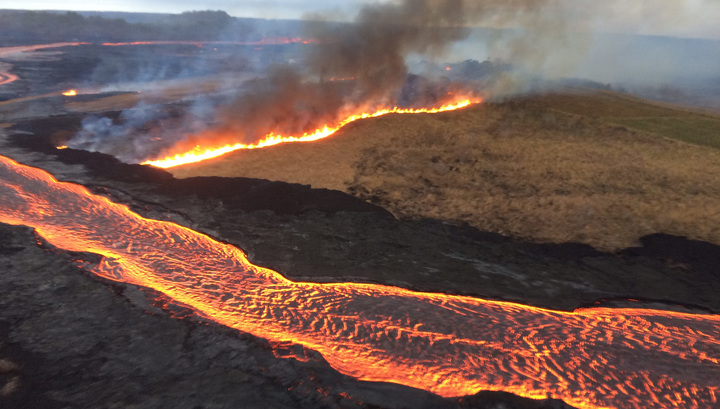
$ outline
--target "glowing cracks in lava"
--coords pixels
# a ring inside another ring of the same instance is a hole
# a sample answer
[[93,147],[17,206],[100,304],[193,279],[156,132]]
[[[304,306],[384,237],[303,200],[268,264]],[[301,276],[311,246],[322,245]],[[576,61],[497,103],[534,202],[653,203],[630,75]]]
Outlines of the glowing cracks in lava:
[[392,382],[420,388],[448,397],[474,394],[481,390],[501,390],[532,398],[556,397],[580,409],[626,409],[705,408],[718,407],[720,391],[720,316],[642,309],[591,308],[565,312],[461,296],[417,292],[389,286],[355,283],[323,284],[291,281],[273,271],[250,264],[241,250],[184,227],[139,216],[125,206],[92,194],[82,186],[59,182],[43,170],[29,168],[0,155],[0,222],[31,226],[52,245],[68,251],[91,252],[104,257],[91,271],[107,279],[154,288],[217,323],[267,339],[272,343],[293,343],[318,351],[336,370],[362,380]]
[[269,147],[283,143],[304,142],[316,141],[331,136],[347,124],[363,119],[374,118],[390,114],[432,114],[456,110],[480,103],[481,99],[467,99],[434,108],[424,108],[416,109],[393,107],[370,112],[352,115],[332,125],[326,125],[311,132],[307,132],[300,136],[287,136],[270,133],[258,142],[251,144],[245,144],[241,143],[231,144],[216,148],[208,148],[197,146],[191,151],[160,159],[146,161],[142,163],[162,168],[167,168],[199,162],[218,157],[231,152],[244,149],[255,149]]

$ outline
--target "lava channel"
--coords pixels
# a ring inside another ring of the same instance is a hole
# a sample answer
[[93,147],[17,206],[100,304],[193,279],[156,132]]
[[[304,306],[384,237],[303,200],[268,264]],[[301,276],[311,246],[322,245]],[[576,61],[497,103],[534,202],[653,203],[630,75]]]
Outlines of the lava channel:
[[319,351],[336,370],[362,380],[394,382],[430,391],[446,397],[473,394],[481,390],[502,390],[533,398],[556,397],[580,408],[717,408],[720,391],[720,316],[640,309],[597,308],[563,312],[510,303],[450,295],[414,292],[389,286],[348,283],[325,284],[292,282],[271,270],[252,265],[240,249],[175,224],[147,219],[78,185],[56,181],[50,174],[0,156],[0,222],[32,227],[51,244],[65,250],[97,253],[104,258],[92,271],[107,279],[149,287],[195,309],[197,313],[221,324],[277,342],[293,342]]

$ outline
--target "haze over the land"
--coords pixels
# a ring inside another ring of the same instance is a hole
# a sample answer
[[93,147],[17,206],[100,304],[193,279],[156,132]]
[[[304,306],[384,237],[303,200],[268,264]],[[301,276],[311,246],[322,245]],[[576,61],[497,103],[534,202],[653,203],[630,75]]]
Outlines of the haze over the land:
[[[106,115],[88,116],[83,122],[83,130],[65,144],[73,148],[108,153],[130,163],[186,152],[196,146],[215,148],[228,144],[256,142],[269,133],[297,135],[330,122],[355,109],[397,105],[414,73],[432,82],[451,81],[455,72],[483,64],[509,67],[484,73],[460,88],[495,101],[525,93],[544,92],[572,78],[588,81],[596,88],[622,87],[639,94],[715,108],[720,107],[720,41],[601,33],[616,30],[634,33],[685,35],[691,27],[702,29],[705,16],[716,16],[718,7],[708,3],[685,1],[639,1],[630,6],[615,0],[597,4],[556,0],[520,1],[407,0],[372,3],[361,9],[348,25],[320,20],[306,26],[303,35],[316,40],[293,55],[255,72],[261,79],[221,100],[195,99],[178,121],[169,121],[163,108],[140,104],[124,111],[119,122]],[[530,202],[512,206],[524,208],[520,217],[501,221],[499,225],[462,207],[474,198],[457,198],[450,194],[395,198],[402,190],[389,175],[387,186],[375,183],[387,175],[382,166],[372,166],[377,157],[370,154],[367,168],[348,171],[348,178],[325,185],[314,180],[291,180],[316,186],[340,189],[377,201],[403,216],[460,219],[487,230],[552,241],[581,241],[612,250],[632,245],[639,236],[657,231],[669,232],[718,243],[718,232],[686,221],[671,194],[648,192],[648,186],[658,186],[663,193],[668,182],[651,171],[643,186],[635,186],[635,159],[626,173],[617,176],[619,156],[635,138],[644,153],[651,150],[643,145],[664,146],[668,158],[656,167],[680,168],[673,177],[701,176],[685,169],[685,156],[672,166],[680,148],[663,141],[665,136],[696,144],[699,136],[693,130],[702,130],[713,138],[717,118],[687,117],[675,114],[639,115],[610,120],[610,127],[574,120],[544,112],[535,127],[527,127],[501,156],[500,163],[535,163],[539,154],[518,158],[516,149],[525,149],[542,139],[533,132],[565,120],[571,129],[552,129],[552,137],[565,137],[568,132],[584,134],[579,150],[589,148],[590,134],[600,146],[607,145],[607,135],[622,134],[599,181],[594,167],[580,185],[591,184],[591,195],[626,176],[630,179],[616,191],[633,194],[601,201],[609,207],[585,206],[586,196],[567,201],[570,213],[585,221],[585,211],[610,216],[595,218],[596,223],[562,229],[539,227],[529,232],[523,229],[566,217],[553,203],[566,203],[565,199],[538,204],[533,193]],[[258,40],[263,32],[220,11],[179,14],[152,24],[159,27],[169,22],[226,21],[228,29],[193,33],[205,40],[218,38],[239,27],[245,27],[244,38]],[[438,186],[447,186],[451,168],[463,169],[490,163],[479,150],[476,159],[445,167],[434,152],[419,169],[430,174],[425,180],[442,179]],[[476,142],[478,134],[507,137],[507,126],[517,131],[516,119],[491,121],[486,118],[477,122],[485,128],[460,129],[445,144],[453,147],[458,135]],[[628,214],[618,218],[618,209],[641,194],[649,196],[648,217]],[[185,176],[201,174],[248,176],[246,169],[233,162],[224,170],[188,172]],[[442,68],[439,76],[416,68],[429,63],[449,62],[450,74]],[[712,164],[717,152],[702,144],[689,149]],[[557,143],[547,144],[548,159],[539,162],[557,164]],[[432,212],[404,207],[404,203],[420,203],[428,199]],[[552,169],[539,175],[536,187],[548,180],[557,181]],[[577,172],[576,154],[569,154],[568,169]],[[497,186],[478,186],[490,198]],[[628,229],[629,220],[639,220],[642,225],[635,230]],[[498,199],[497,208],[513,207],[504,199]],[[416,170],[400,169],[398,175],[414,175]],[[279,175],[256,174],[261,178],[282,179]],[[619,101],[602,101],[609,107],[619,107]],[[444,126],[438,140],[445,138],[450,127]],[[715,200],[715,190],[707,187],[707,196]],[[670,190],[677,193],[682,183],[676,181]],[[588,230],[587,236],[572,236],[582,229]],[[547,196],[565,188],[553,186]],[[372,183],[360,180],[370,172]],[[512,180],[533,180],[526,174]],[[384,143],[394,141],[398,134],[391,134]],[[655,130],[661,120],[667,129]],[[517,168],[499,172],[505,177]],[[497,121],[498,129],[484,129]],[[357,157],[344,165],[358,165]],[[499,190],[513,185],[499,182]],[[327,19],[339,16],[330,9]],[[352,79],[339,84],[333,78]],[[646,131],[660,137],[648,139]],[[667,116],[680,116],[669,123]],[[414,181],[407,190],[414,194]],[[473,25],[487,28],[468,30]],[[450,88],[437,87],[443,94]],[[623,230],[629,234],[617,240]],[[497,149],[500,142],[488,144]],[[412,160],[422,159],[417,152]]]
[[[303,16],[314,19],[314,23],[305,25],[303,36],[317,41],[319,46],[304,48],[302,55],[281,61],[259,75],[267,77],[266,82],[246,89],[235,97],[202,110],[203,117],[193,123],[207,123],[206,130],[196,126],[161,130],[163,146],[148,149],[148,145],[126,144],[136,150],[122,154],[123,160],[140,162],[185,152],[194,146],[217,147],[228,144],[256,142],[269,133],[302,134],[358,111],[402,104],[401,98],[408,74],[417,73],[444,82],[443,76],[422,70],[423,63],[457,62],[468,59],[504,64],[511,68],[498,70],[470,87],[463,86],[463,93],[496,99],[554,86],[553,82],[574,78],[621,86],[643,95],[671,96],[679,102],[718,107],[720,102],[707,99],[709,95],[719,95],[720,43],[709,40],[688,40],[603,34],[612,32],[713,37],[718,7],[706,1],[636,1],[630,5],[618,0],[602,2],[553,0],[475,1],[451,0],[404,0],[356,4],[350,14],[338,13],[334,3],[312,3],[327,8],[321,13],[308,8]],[[237,39],[258,39],[266,35],[264,31],[251,29],[221,11],[181,14],[174,26],[185,27],[195,18],[212,16],[185,40]],[[243,5],[243,14],[249,15],[263,7],[252,8],[245,3],[229,2],[223,7],[236,15],[232,7]],[[97,132],[91,128],[82,138],[100,151],[109,152],[97,147]],[[334,78],[354,79],[342,85],[329,83]],[[126,3],[106,4],[107,9],[117,9]],[[439,87],[435,94],[449,93],[449,87]],[[351,20],[354,24],[336,24],[337,19]],[[149,8],[133,6],[132,10],[143,11]],[[467,27],[484,27],[478,31]]]
[[[720,38],[720,27],[717,23],[720,12],[720,4],[712,0],[638,0],[630,2],[607,1],[597,2],[586,0],[554,0],[547,2],[543,1],[527,2],[517,1],[503,2],[519,10],[528,5],[532,7],[549,5],[551,9],[583,11],[575,17],[581,17],[582,24],[594,23],[613,31],[633,33],[693,37]],[[3,3],[2,8],[36,10],[81,10],[167,13],[178,13],[189,10],[200,10],[204,9],[223,10],[234,16],[241,17],[280,18],[298,19],[313,13],[331,14],[342,19],[350,19],[361,7],[369,5],[397,3],[397,1],[347,0],[318,0],[310,2],[299,0],[281,0],[270,2],[263,2],[255,0],[208,0],[199,2],[187,0],[176,1],[164,0],[145,2],[134,0],[108,0],[91,4],[81,0],[72,0],[61,3],[45,0],[13,1]],[[661,15],[664,20],[659,24],[656,18]],[[489,3],[486,1],[478,1],[477,4]],[[613,11],[609,16],[604,10]]]

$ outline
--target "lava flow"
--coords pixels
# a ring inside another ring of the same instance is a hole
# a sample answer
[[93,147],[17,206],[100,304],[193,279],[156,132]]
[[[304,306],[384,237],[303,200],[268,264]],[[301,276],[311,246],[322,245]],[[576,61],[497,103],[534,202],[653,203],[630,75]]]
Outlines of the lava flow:
[[318,42],[312,39],[308,40],[295,37],[266,37],[256,41],[246,41],[242,42],[238,41],[156,41],[117,42],[110,42],[102,43],[103,46],[124,46],[147,45],[192,45],[202,47],[205,45],[250,45],[254,46],[273,45],[302,44],[310,44]]
[[90,193],[82,186],[58,181],[42,170],[31,168],[0,156],[0,222],[32,227],[51,244],[67,251],[90,252],[103,256],[99,265],[90,267],[94,273],[105,278],[152,288],[196,310],[200,315],[224,325],[277,342],[294,342],[318,351],[338,371],[363,380],[395,382],[450,397],[476,393],[481,390],[502,390],[533,398],[557,397],[579,408],[717,408],[720,391],[720,316],[640,309],[592,308],[565,313],[523,305],[442,294],[422,293],[381,285],[346,283],[324,284],[291,282],[276,272],[250,264],[242,250],[178,225],[143,218],[126,207]]
[[9,72],[13,65],[8,64],[0,63],[0,86],[11,83],[19,79],[20,78],[16,75]]
[[[82,45],[86,45],[89,43],[77,42],[67,42],[65,43],[56,43],[24,46],[0,47],[0,58],[10,56],[10,55],[50,48],[57,48]],[[13,67],[10,64],[0,63],[0,86],[14,82],[20,78],[16,75],[12,74],[8,71]]]
[[331,125],[327,124],[312,131],[306,132],[299,136],[287,136],[270,133],[256,143],[246,144],[242,143],[230,144],[221,147],[209,148],[198,146],[187,152],[155,160],[149,160],[142,163],[162,168],[167,168],[194,163],[218,157],[237,150],[263,148],[283,143],[300,142],[310,142],[329,137],[348,124],[362,119],[379,117],[390,114],[409,114],[438,113],[461,109],[481,102],[481,99],[464,99],[459,101],[433,108],[421,108],[417,109],[396,107],[380,109],[374,112],[365,112],[351,115]]

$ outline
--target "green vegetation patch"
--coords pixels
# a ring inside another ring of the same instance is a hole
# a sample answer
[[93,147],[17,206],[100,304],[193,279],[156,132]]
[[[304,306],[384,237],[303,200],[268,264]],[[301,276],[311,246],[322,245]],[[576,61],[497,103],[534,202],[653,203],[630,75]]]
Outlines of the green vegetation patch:
[[677,140],[698,145],[720,149],[720,117],[692,111],[677,107],[663,106],[629,96],[610,92],[600,92],[595,94],[557,95],[550,95],[542,99],[543,103],[546,107],[572,114],[579,115]]
[[655,117],[674,116],[680,113],[686,114],[686,112],[649,103],[641,99],[612,92],[601,91],[596,93],[572,94],[561,94],[549,95],[542,98],[543,103],[546,103],[548,107],[567,112],[592,118],[644,117]]
[[698,116],[689,116],[661,117],[637,118],[614,118],[613,122],[632,128],[648,132],[678,140],[699,145],[720,149],[720,118]]

